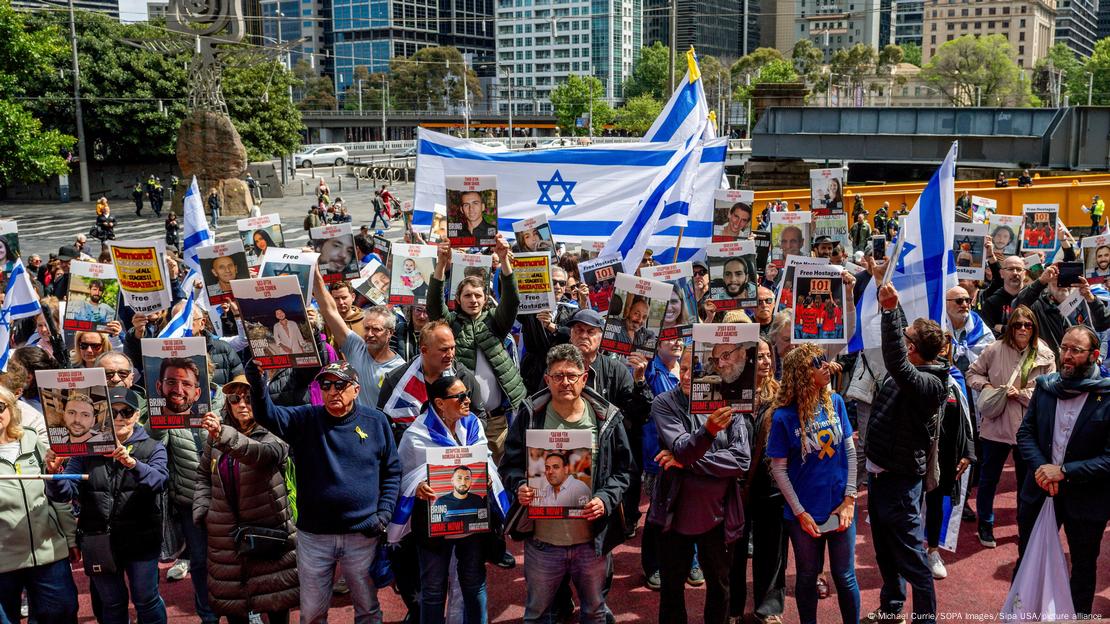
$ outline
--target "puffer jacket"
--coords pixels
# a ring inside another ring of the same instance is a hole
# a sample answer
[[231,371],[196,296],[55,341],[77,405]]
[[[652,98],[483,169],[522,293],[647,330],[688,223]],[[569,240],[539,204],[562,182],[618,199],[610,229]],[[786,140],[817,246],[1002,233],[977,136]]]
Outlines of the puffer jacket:
[[[76,545],[76,525],[69,503],[50,501],[45,494],[45,481],[35,480],[0,480],[0,544],[0,574],[52,563],[68,557],[68,548]],[[42,474],[46,449],[35,431],[25,428],[19,442],[19,454],[13,464],[0,458],[0,475],[31,475]]]
[[[197,484],[196,480],[197,470],[207,435],[203,429],[178,428],[174,429],[157,429],[151,428],[147,431],[151,437],[164,445],[167,451],[169,474],[168,490],[173,503],[188,509],[193,505]],[[224,400],[220,387],[212,387],[211,392],[212,401],[209,410],[220,414]],[[146,427],[148,417],[145,398],[141,402],[141,413],[140,422]]]
[[[1038,340],[1034,363],[1023,384],[1019,374],[1014,381],[1014,386],[1020,390],[1016,399],[1008,399],[1001,414],[993,418],[982,417],[979,434],[980,438],[1012,445],[1016,443],[1016,436],[1036,385],[1036,378],[1056,371],[1055,355],[1045,342]],[[968,387],[980,392],[987,383],[997,388],[1007,384],[1016,367],[1020,365],[1022,353],[1000,340],[989,345],[968,370]]]
[[[299,594],[295,545],[296,537],[284,479],[283,467],[288,454],[288,445],[258,424],[249,434],[242,434],[225,419],[218,439],[207,438],[197,473],[197,491],[192,507],[193,520],[197,525],[206,527],[208,538],[208,587],[210,604],[218,615],[246,617],[251,611],[262,613],[288,610],[299,605]],[[238,525],[287,530],[290,536],[290,549],[276,561],[239,556],[232,533]],[[239,483],[225,483],[220,468],[222,462],[232,462]],[[237,523],[232,506],[238,498],[239,519]]]
[[456,358],[470,370],[477,371],[477,355],[480,348],[495,373],[502,391],[508,399],[512,410],[516,410],[526,397],[526,389],[519,369],[505,347],[504,340],[512,329],[519,306],[519,296],[514,277],[500,272],[501,288],[501,299],[492,313],[487,309],[472,318],[457,312],[449,311],[444,301],[444,283],[433,276],[430,280],[427,309],[429,320],[445,319],[450,325],[456,340]]

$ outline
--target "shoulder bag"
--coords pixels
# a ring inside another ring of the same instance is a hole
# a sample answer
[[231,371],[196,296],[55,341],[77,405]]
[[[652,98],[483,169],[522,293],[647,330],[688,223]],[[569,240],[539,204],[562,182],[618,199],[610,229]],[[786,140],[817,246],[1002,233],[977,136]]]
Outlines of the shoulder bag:
[[1014,383],[1022,367],[1022,362],[1025,358],[1020,358],[1008,381],[1004,386],[998,387],[985,388],[979,391],[976,407],[979,413],[985,419],[993,419],[999,417],[1003,412],[1008,399],[1006,388]]

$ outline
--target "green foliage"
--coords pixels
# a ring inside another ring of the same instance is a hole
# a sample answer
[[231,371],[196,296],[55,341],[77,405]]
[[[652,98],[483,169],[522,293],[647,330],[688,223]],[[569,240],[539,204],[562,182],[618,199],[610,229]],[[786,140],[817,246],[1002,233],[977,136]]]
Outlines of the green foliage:
[[902,46],[903,54],[903,62],[909,63],[919,67],[922,67],[922,50],[919,45],[912,43],[908,43]]
[[591,112],[590,102],[592,98],[593,127],[596,131],[613,120],[614,112],[607,102],[603,99],[604,89],[600,80],[592,76],[569,75],[566,80],[551,91],[550,98],[556,118],[557,124],[564,136],[588,134],[588,128],[575,128],[575,119]]
[[896,66],[904,60],[905,56],[904,50],[901,46],[893,44],[888,44],[882,48],[877,57],[877,70],[889,70]]
[[796,72],[792,63],[784,59],[778,59],[763,65],[758,74],[751,81],[751,85],[741,85],[736,91],[736,100],[742,102],[746,102],[750,99],[755,87],[765,83],[788,83],[797,82],[801,79]]
[[426,47],[407,58],[396,57],[391,62],[391,71],[389,86],[393,100],[399,108],[410,110],[434,110],[441,111],[464,100],[463,85],[467,86],[471,103],[482,98],[479,80],[473,69],[466,68],[462,55],[455,47]]
[[823,53],[810,39],[801,39],[793,46],[792,55],[793,67],[797,73],[805,78],[806,82],[812,85],[819,83],[823,64]]
[[[388,76],[383,73],[370,73],[366,66],[357,66],[353,72],[352,85],[344,91],[342,102],[342,109],[350,111],[360,110],[360,98],[361,100],[361,108],[364,112],[371,111],[381,111],[383,106],[382,96],[385,91],[385,82]],[[361,81],[361,99],[360,97],[360,80]]]
[[[1083,72],[1083,65],[1079,60],[1076,55],[1066,44],[1061,42],[1053,45],[1045,56],[1037,60],[1034,66],[1031,88],[1035,96],[1042,102],[1049,105],[1062,105],[1064,96],[1070,94],[1074,102],[1076,94],[1070,93],[1069,84],[1069,79]],[[1059,103],[1056,100],[1056,85],[1062,80]],[[1084,80],[1082,95],[1084,104],[1086,100],[1086,81]]]
[[1020,71],[1014,60],[1008,40],[1005,36],[996,34],[980,37],[968,35],[957,38],[942,45],[921,72],[921,78],[942,93],[954,106],[974,106],[981,97],[982,106],[1027,106],[1031,101],[1030,83],[1021,78]]
[[0,161],[0,189],[18,182],[39,182],[53,175],[68,173],[69,165],[61,155],[63,151],[72,147],[75,141],[73,137],[62,134],[55,130],[44,131],[39,120],[22,107],[6,99],[0,99],[0,151],[4,156]]
[[616,128],[635,135],[644,135],[662,111],[663,103],[650,95],[645,94],[626,99],[625,105],[614,112],[615,117],[614,124]]
[[836,80],[847,81],[850,86],[861,83],[863,79],[875,70],[879,62],[879,57],[874,48],[863,44],[857,44],[851,48],[840,49],[833,53],[829,65],[830,71],[835,75]]
[[[624,84],[624,92],[627,99],[643,95],[649,95],[660,100],[664,100],[670,96],[670,81],[667,76],[669,64],[670,49],[659,41],[655,41],[651,47],[642,47],[640,56],[634,65],[632,75]],[[682,66],[682,73],[677,66],[674,71],[678,76],[676,83],[684,73],[686,67]]]
[[1101,40],[1096,43],[1092,56],[1085,61],[1080,70],[1067,77],[1069,90],[1072,104],[1086,104],[1088,93],[1092,95],[1091,104],[1097,106],[1103,106],[1110,105],[1110,37]]
[[735,61],[730,68],[734,84],[744,84],[746,75],[756,76],[760,72],[761,68],[771,62],[784,60],[783,56],[777,49],[761,47],[755,50]]
[[264,160],[276,155],[290,153],[296,150],[301,144],[300,132],[303,128],[300,113],[290,98],[290,89],[295,80],[279,61],[271,61],[243,67],[225,70],[222,85],[229,114],[246,148],[251,161]]

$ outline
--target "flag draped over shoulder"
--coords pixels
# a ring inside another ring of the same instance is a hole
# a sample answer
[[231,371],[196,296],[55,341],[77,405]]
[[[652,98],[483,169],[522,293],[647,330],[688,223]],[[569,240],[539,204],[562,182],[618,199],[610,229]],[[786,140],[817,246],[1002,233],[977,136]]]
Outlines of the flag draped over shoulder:
[[197,252],[199,248],[212,245],[215,241],[214,235],[211,231],[205,216],[203,203],[195,175],[183,199],[184,231],[184,239],[182,246],[184,263],[199,275],[200,267]]
[[38,296],[31,283],[25,267],[21,258],[17,258],[9,275],[3,303],[0,307],[0,340],[3,346],[0,352],[0,371],[6,372],[11,352],[11,325],[13,321],[34,316],[42,312]]
[[[944,325],[946,321],[945,300],[946,291],[958,284],[955,261],[951,251],[955,219],[955,201],[954,180],[958,143],[954,142],[942,165],[934,174],[923,190],[912,210],[905,218],[905,222],[888,262],[893,263],[887,275],[899,294],[900,303],[907,319],[927,318]],[[881,316],[877,301],[877,284],[872,279],[856,304],[857,318],[856,331],[848,346],[848,352],[881,347]]]

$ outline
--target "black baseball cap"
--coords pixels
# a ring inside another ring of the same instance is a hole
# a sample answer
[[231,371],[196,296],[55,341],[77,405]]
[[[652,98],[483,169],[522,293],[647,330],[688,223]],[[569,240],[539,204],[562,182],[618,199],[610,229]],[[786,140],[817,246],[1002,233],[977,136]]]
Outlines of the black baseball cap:
[[109,398],[110,404],[114,405],[122,403],[135,410],[139,410],[139,403],[137,394],[132,390],[123,386],[109,388]]
[[343,361],[331,363],[322,368],[315,378],[317,381],[326,375],[331,375],[348,382],[353,383],[359,383],[358,375],[354,368],[348,362]]
[[604,323],[601,315],[597,311],[590,309],[581,309],[572,316],[569,325],[573,326],[576,323],[582,323],[592,327],[603,328]]
[[67,245],[59,248],[58,259],[63,260],[75,260],[80,257],[80,253],[75,246]]
[[835,241],[830,237],[826,235],[816,236],[810,248],[815,248],[821,244],[833,244]]

